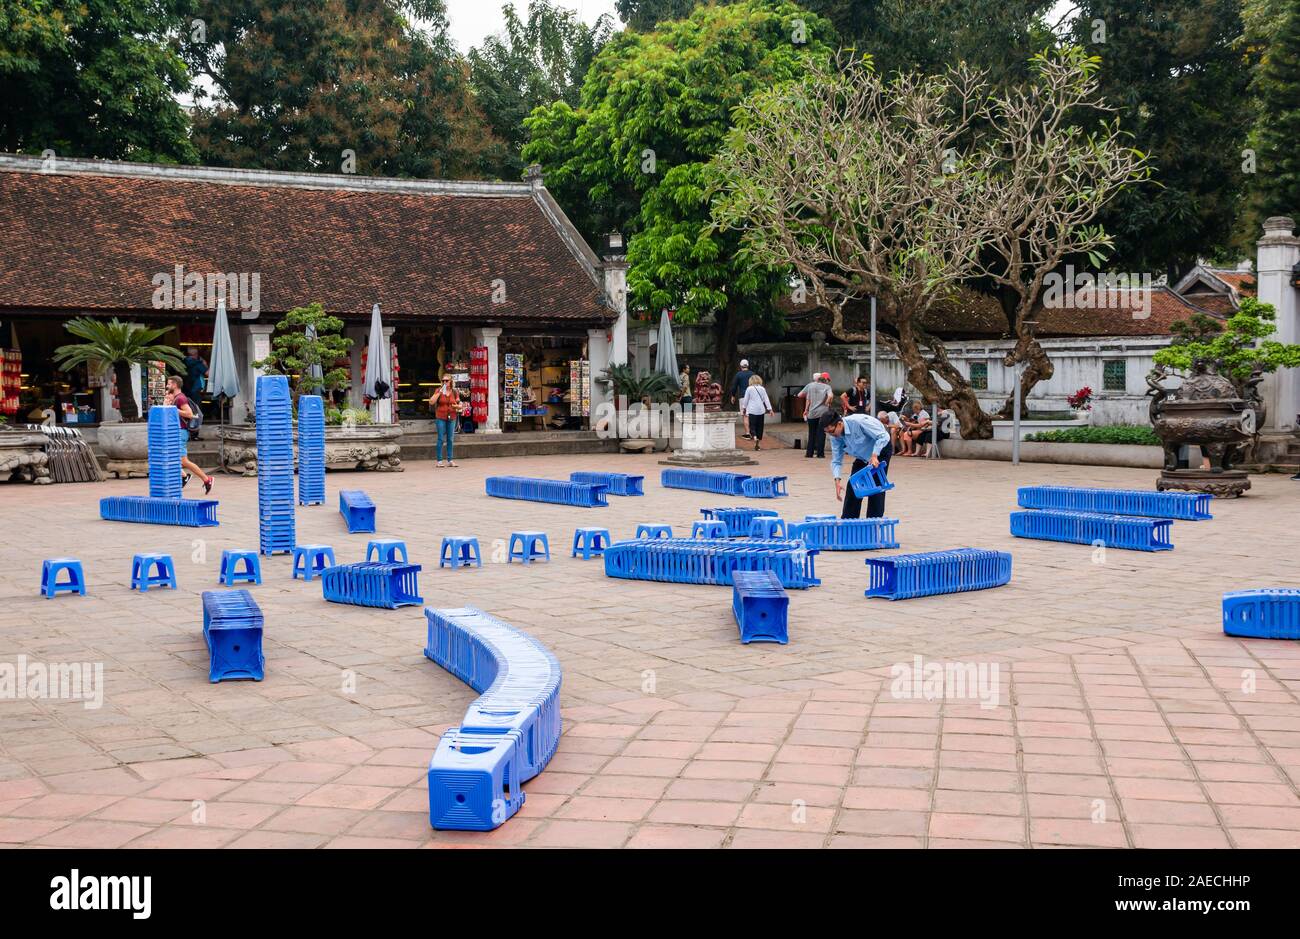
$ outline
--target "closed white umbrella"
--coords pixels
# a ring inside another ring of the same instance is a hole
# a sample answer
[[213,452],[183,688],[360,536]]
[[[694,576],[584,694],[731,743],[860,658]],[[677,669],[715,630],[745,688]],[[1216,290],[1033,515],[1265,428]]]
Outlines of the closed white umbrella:
[[656,371],[664,373],[674,380],[678,379],[679,371],[668,311],[664,310],[661,314],[661,320],[658,331],[656,358]]
[[383,330],[379,303],[373,305],[368,345],[367,358],[364,380],[364,395],[375,401],[390,398],[392,391],[391,363],[388,359],[383,340]]
[[240,394],[241,388],[239,376],[235,361],[225,302],[219,299],[215,317],[213,337],[207,381],[207,389],[210,395],[217,400],[219,416],[219,446],[221,453],[221,466],[224,471],[224,437],[220,429],[224,423],[224,408],[227,402]]

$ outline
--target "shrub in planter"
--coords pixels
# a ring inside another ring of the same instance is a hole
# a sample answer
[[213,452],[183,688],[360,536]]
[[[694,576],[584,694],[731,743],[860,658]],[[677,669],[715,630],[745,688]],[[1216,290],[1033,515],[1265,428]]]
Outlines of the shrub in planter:
[[1068,428],[1041,432],[1028,435],[1025,440],[1035,442],[1109,444],[1145,445],[1160,446],[1159,439],[1150,427],[1134,425],[1112,425],[1114,426]]

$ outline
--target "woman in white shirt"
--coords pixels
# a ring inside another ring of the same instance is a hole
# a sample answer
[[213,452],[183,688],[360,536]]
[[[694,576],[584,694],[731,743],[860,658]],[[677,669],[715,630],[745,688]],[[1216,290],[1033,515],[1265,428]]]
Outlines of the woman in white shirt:
[[774,413],[761,377],[757,375],[753,375],[741,401],[741,410],[748,418],[749,431],[755,442],[754,449],[759,451],[764,429],[765,417]]

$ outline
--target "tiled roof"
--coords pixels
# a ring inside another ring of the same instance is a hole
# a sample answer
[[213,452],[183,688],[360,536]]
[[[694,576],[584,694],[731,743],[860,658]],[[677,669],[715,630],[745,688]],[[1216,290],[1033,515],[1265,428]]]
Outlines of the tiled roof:
[[614,313],[602,303],[591,252],[544,192],[523,184],[445,183],[322,177],[318,189],[312,178],[195,168],[142,167],[130,173],[106,164],[102,175],[84,160],[73,169],[41,174],[20,157],[0,160],[0,220],[4,257],[0,267],[0,312],[153,314],[154,274],[171,273],[178,263],[189,273],[259,273],[261,311],[273,315],[317,300],[334,314],[365,319],[377,301],[386,319],[473,323],[575,326],[610,322]]
[[[1077,301],[1073,307],[1047,309],[1039,307],[1035,314],[1038,324],[1035,334],[1041,338],[1111,336],[1169,336],[1174,321],[1186,319],[1198,312],[1222,317],[1226,311],[1208,309],[1192,302],[1164,286],[1146,290],[1127,291],[1104,297],[1099,293],[1094,303],[1107,305],[1101,309],[1088,308]],[[995,298],[964,290],[957,299],[933,308],[921,321],[922,327],[946,339],[979,339],[1004,337],[1009,334],[1007,322]],[[787,302],[780,305],[786,313],[791,333],[830,332],[832,319],[829,313],[808,303],[800,306]],[[869,327],[869,301],[854,301],[845,309],[844,326],[847,331],[866,331]],[[877,320],[887,326],[890,319],[882,313]]]

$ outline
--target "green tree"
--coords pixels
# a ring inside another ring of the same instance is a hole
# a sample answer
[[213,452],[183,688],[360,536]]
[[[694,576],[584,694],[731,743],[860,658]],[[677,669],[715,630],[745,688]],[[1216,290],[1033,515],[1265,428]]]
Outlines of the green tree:
[[184,45],[192,69],[213,91],[196,96],[194,140],[206,164],[296,171],[354,172],[366,175],[451,178],[480,176],[492,140],[469,87],[467,67],[449,41],[443,0],[322,0],[310,4],[293,0],[198,0],[198,14],[205,28]]
[[1196,314],[1190,320],[1173,323],[1175,338],[1171,344],[1154,355],[1154,364],[1188,373],[1208,366],[1232,381],[1244,397],[1249,382],[1257,375],[1271,373],[1280,368],[1300,368],[1300,346],[1269,339],[1276,331],[1276,308],[1253,297],[1243,297],[1239,309],[1223,324],[1202,314]]
[[616,8],[620,17],[630,28],[640,31],[649,31],[661,22],[684,18],[690,14],[697,4],[697,0],[616,0]]
[[504,6],[505,28],[501,34],[489,37],[469,54],[471,84],[488,123],[501,145],[490,158],[492,175],[513,179],[521,177],[524,165],[519,153],[526,138],[524,120],[536,107],[562,101],[576,106],[582,82],[594,56],[613,34],[610,16],[603,16],[589,27],[571,10],[557,7],[548,0],[531,0],[525,22],[511,5]]
[[175,96],[188,88],[189,76],[172,38],[186,25],[188,0],[0,0],[0,131],[0,151],[36,153],[51,150],[60,156],[193,163],[197,157],[188,137],[188,121]]
[[686,20],[664,23],[650,33],[624,32],[611,41],[592,62],[576,109],[563,101],[537,110],[526,122],[530,135],[522,156],[546,168],[548,185],[564,205],[577,207],[573,219],[589,238],[613,227],[632,232],[628,244],[630,307],[654,316],[663,307],[675,308],[680,325],[712,320],[717,339],[715,375],[723,378],[734,366],[736,337],[753,324],[781,326],[774,299],[787,283],[787,271],[757,266],[741,244],[739,232],[715,229],[711,223],[709,163],[730,130],[732,110],[751,93],[802,74],[809,59],[829,53],[830,24],[787,1],[749,0],[731,5],[700,7]]
[[1259,158],[1253,182],[1249,232],[1251,242],[1259,236],[1259,224],[1267,217],[1277,215],[1300,216],[1300,33],[1300,0],[1283,0],[1273,20],[1276,29],[1266,47],[1253,87],[1257,96],[1258,118],[1252,139]]
[[276,325],[270,355],[251,364],[272,374],[281,374],[293,377],[295,395],[315,393],[315,389],[323,389],[325,393],[348,386],[349,370],[336,364],[346,357],[354,341],[341,335],[344,324],[342,320],[326,313],[319,302],[290,310]]
[[60,346],[54,350],[54,361],[60,369],[67,370],[83,364],[90,369],[112,369],[118,390],[119,409],[124,422],[136,422],[140,416],[139,406],[131,378],[131,365],[162,361],[178,373],[184,373],[184,360],[179,350],[171,346],[155,344],[155,340],[167,332],[171,327],[149,328],[123,322],[116,318],[106,322],[88,317],[79,317],[66,322],[64,329],[84,342]]
[[1103,59],[1102,91],[1134,138],[1134,145],[1151,156],[1154,185],[1137,186],[1120,196],[1102,217],[1102,224],[1116,239],[1110,265],[1117,270],[1166,272],[1175,278],[1204,256],[1223,252],[1230,241],[1248,175],[1243,171],[1243,151],[1252,119],[1249,94],[1251,70],[1237,42],[1242,33],[1241,0],[1080,0],[1073,28],[1075,40]]

